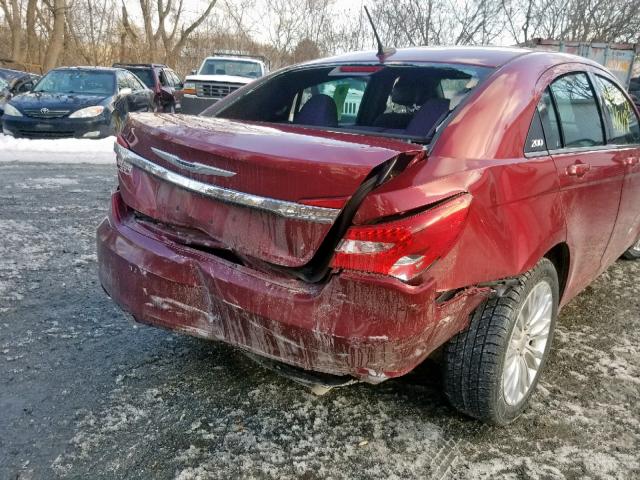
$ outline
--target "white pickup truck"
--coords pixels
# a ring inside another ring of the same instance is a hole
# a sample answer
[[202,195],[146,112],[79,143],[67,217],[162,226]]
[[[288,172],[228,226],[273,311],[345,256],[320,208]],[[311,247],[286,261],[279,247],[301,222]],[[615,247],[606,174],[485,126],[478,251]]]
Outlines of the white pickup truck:
[[241,87],[268,73],[265,59],[247,55],[215,54],[204,59],[198,70],[185,78],[182,105],[182,112],[190,114],[198,114],[217,101]]

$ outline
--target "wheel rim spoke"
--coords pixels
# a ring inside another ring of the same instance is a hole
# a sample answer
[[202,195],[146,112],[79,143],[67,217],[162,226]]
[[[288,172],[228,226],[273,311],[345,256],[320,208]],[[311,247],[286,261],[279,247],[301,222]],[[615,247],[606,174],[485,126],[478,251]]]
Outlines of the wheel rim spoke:
[[528,389],[529,375],[527,367],[525,362],[522,357],[519,361],[519,366],[520,372],[519,370],[518,393],[518,401],[525,395]]
[[505,389],[505,394],[508,394],[510,396],[515,396],[517,388],[519,384],[519,376],[520,370],[519,365],[520,359],[515,355],[507,368],[507,376],[504,387]]
[[547,281],[540,281],[529,293],[527,297],[523,302],[513,327],[505,355],[502,379],[503,394],[507,404],[516,405],[527,395],[537,376],[545,353],[551,328],[553,308],[553,297],[551,287]]
[[539,351],[532,348],[527,347],[524,352],[523,358],[524,358],[527,367],[535,371],[538,367],[542,359],[543,353]]

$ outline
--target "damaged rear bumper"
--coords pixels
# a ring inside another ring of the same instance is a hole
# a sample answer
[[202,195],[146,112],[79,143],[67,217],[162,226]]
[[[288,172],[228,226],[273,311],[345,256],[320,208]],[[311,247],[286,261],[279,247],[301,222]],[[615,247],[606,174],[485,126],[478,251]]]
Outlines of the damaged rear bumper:
[[138,321],[205,338],[219,340],[268,358],[306,369],[337,375],[349,375],[373,383],[405,374],[421,362],[431,352],[467,325],[469,313],[489,294],[489,289],[470,289],[462,291],[447,302],[436,303],[435,281],[413,287],[394,279],[346,272],[334,275],[324,284],[312,284],[270,275],[172,241],[153,232],[140,230],[133,215],[122,215],[120,194],[115,192],[110,215],[98,227],[97,240],[100,281],[109,295]]

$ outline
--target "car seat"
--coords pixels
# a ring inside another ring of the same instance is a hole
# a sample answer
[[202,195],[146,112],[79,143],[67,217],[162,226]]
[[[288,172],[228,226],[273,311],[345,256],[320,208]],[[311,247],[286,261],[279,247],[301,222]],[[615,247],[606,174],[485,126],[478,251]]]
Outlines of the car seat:
[[391,91],[391,100],[394,104],[406,107],[409,110],[405,112],[391,112],[383,113],[374,120],[373,126],[394,130],[402,130],[406,129],[412,120],[416,113],[415,108],[418,105],[423,105],[430,99],[437,99],[442,98],[442,94],[437,87],[438,83],[437,79],[411,76],[403,76],[398,78]]
[[422,137],[427,135],[444,115],[449,112],[449,100],[442,98],[429,98],[421,107],[413,116],[413,117],[405,129],[405,134],[418,137]]
[[337,107],[333,98],[325,94],[316,94],[311,97],[302,107],[299,112],[295,115],[294,123],[299,124],[316,126],[337,127],[338,123]]

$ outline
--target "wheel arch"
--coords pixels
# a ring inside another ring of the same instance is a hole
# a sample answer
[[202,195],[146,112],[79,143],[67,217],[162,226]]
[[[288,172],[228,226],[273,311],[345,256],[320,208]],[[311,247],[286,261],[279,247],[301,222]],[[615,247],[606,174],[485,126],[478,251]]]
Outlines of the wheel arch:
[[571,258],[568,244],[565,241],[557,244],[545,253],[544,257],[550,260],[553,264],[558,275],[559,289],[559,297],[561,302],[562,302],[567,284],[569,275]]

